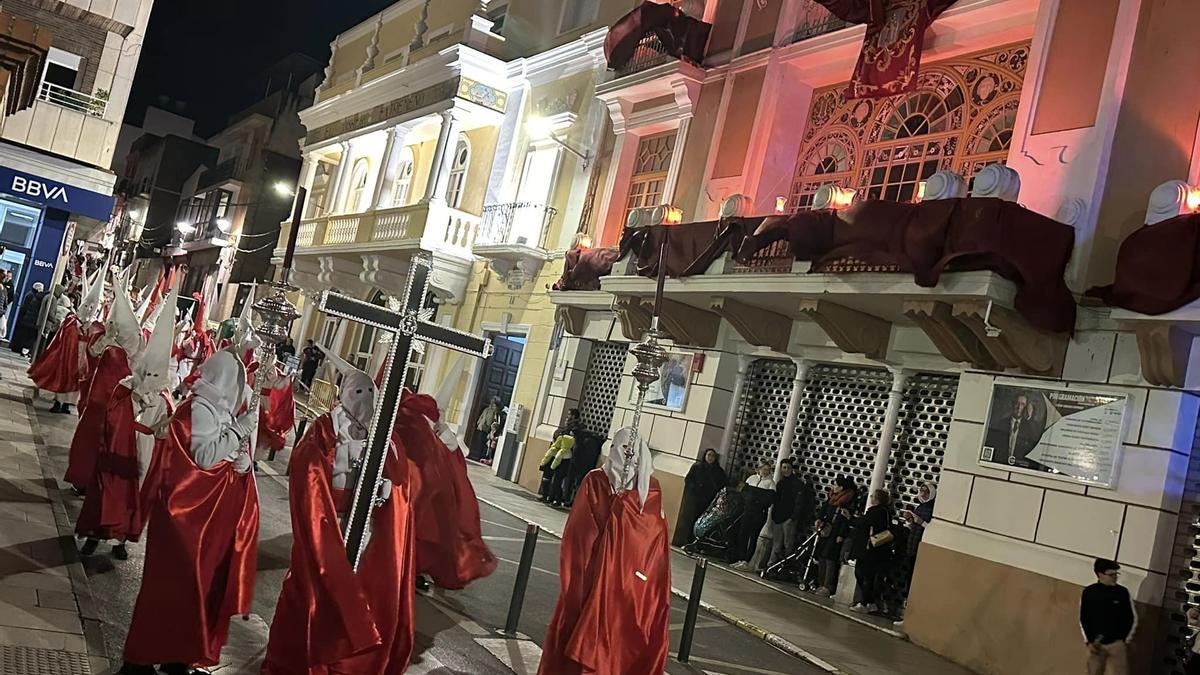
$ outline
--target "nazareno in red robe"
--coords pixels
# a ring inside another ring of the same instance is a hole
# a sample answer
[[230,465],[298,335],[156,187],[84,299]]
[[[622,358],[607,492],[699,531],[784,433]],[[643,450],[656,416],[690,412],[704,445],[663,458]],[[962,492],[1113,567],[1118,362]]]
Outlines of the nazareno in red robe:
[[77,535],[95,539],[109,539],[121,541],[137,541],[142,529],[138,455],[132,391],[119,383],[113,390],[107,404],[101,435],[97,442],[94,479],[89,485],[75,528]]
[[216,665],[228,636],[229,618],[250,613],[256,573],[259,522],[258,490],[252,473],[236,473],[233,463],[225,460],[208,469],[202,469],[191,459],[191,398],[180,405],[171,420],[157,460],[158,486],[155,494],[151,496],[144,571],[125,646],[124,661],[138,664],[179,663],[202,666]]
[[670,568],[667,526],[662,514],[661,490],[656,479],[652,478],[644,510],[634,489],[614,496],[607,474],[600,468],[588,473],[579,489],[563,533],[560,564],[561,592],[544,641],[539,675],[659,675],[664,672],[669,646]]
[[436,401],[428,395],[416,395],[405,389],[395,423],[395,432],[402,439],[408,456],[414,463],[421,476],[421,490],[415,502],[416,526],[416,562],[418,574],[428,574],[438,587],[455,590],[462,589],[471,581],[488,576],[496,569],[498,561],[482,538],[478,500],[468,477],[465,460],[460,451],[448,449],[431,427],[430,421],[438,421],[439,413]]
[[76,406],[78,415],[82,416],[88,399],[92,379],[101,356],[92,356],[91,348],[105,335],[106,331],[104,324],[97,322],[92,322],[85,333],[81,333],[80,348],[79,390],[80,395]]
[[343,674],[400,675],[406,669],[413,650],[414,624],[415,554],[411,494],[419,491],[419,479],[399,447],[386,458],[384,474],[393,483],[390,498],[373,513],[372,534],[357,571],[350,566],[339,525],[338,513],[347,511],[352,490],[332,488],[332,476],[337,437],[328,413],[315,421],[292,452],[289,468],[289,492],[293,537],[291,561],[276,608],[261,674],[266,675],[322,675]]
[[276,452],[284,449],[288,433],[292,430],[295,424],[295,403],[293,389],[293,384],[289,381],[285,387],[263,389],[262,396],[269,404],[265,406],[260,404],[257,437],[257,447],[270,449]]
[[58,394],[72,393],[79,391],[80,381],[79,355],[80,335],[77,316],[72,313],[63,320],[48,346],[28,369],[29,376],[39,389]]
[[[135,533],[138,537],[144,528],[155,498],[161,485],[160,470],[162,451],[167,440],[165,436],[154,440],[151,458],[144,475],[142,475],[139,490],[139,509],[141,517],[138,523],[140,529]],[[173,398],[164,392],[159,394],[166,408],[168,421],[175,411],[175,404]],[[135,429],[138,434],[153,435],[154,430],[145,426],[140,422],[135,422]]]
[[85,390],[81,390],[78,408],[82,411],[70,445],[68,464],[64,479],[79,489],[86,490],[93,485],[96,475],[96,461],[108,413],[108,402],[120,381],[131,374],[126,351],[120,347],[113,345],[106,348],[97,360],[91,380]]

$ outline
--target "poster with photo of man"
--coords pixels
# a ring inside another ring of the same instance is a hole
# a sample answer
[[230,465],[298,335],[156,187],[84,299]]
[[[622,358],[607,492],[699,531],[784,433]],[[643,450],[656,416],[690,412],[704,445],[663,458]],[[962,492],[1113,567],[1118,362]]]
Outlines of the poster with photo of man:
[[1062,387],[1008,383],[999,381],[994,384],[979,463],[983,465],[1013,471],[1032,473],[1106,487],[1115,487],[1123,435],[1125,414],[1128,404],[1127,395]]

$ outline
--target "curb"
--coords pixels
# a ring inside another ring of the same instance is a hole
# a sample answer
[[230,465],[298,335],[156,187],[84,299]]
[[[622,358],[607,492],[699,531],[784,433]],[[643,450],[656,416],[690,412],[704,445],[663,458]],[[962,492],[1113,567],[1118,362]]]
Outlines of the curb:
[[[701,609],[716,618],[765,642],[775,648],[791,656],[833,675],[849,675],[849,674],[783,637],[768,631],[750,622],[735,616],[701,599],[699,604]],[[555,537],[561,539],[561,533],[544,527],[528,518],[492,501],[477,495],[479,501],[523,522],[538,524],[542,531]],[[688,593],[672,586],[671,594],[690,603],[690,597]]]

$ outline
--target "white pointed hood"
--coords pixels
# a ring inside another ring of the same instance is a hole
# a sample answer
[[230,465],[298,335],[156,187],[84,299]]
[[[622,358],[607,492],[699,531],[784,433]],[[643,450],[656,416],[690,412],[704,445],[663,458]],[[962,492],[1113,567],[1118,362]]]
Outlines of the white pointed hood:
[[191,388],[194,395],[208,402],[219,412],[232,415],[240,408],[247,385],[246,372],[241,360],[228,351],[218,351],[198,367],[200,375]]
[[[629,426],[618,429],[610,443],[603,467],[616,494],[633,489],[638,492],[640,505],[644,508],[650,485],[650,479],[654,469],[652,457],[649,447],[640,434],[634,440],[634,430]],[[628,458],[626,452],[631,453]]]
[[343,359],[332,350],[322,346],[321,348],[330,362],[343,377],[339,387],[339,404],[354,426],[352,436],[365,438],[374,413],[376,388],[371,377]]
[[252,307],[255,302],[255,287],[252,283],[244,303],[235,328],[232,344],[236,346],[239,354],[249,350],[257,349],[262,343],[253,326],[252,313]]
[[105,336],[111,344],[115,344],[124,349],[131,361],[135,359],[142,347],[141,328],[135,316],[131,301],[127,290],[126,279],[123,274],[117,277],[114,286],[114,295],[107,322]]
[[434,396],[439,412],[439,420],[433,424],[436,433],[449,450],[453,451],[462,449],[462,443],[446,421],[448,408],[454,392],[460,380],[465,362],[464,358],[461,354],[456,356],[455,360],[444,374],[440,385]]
[[101,266],[97,270],[92,280],[88,282],[77,313],[81,328],[85,327],[97,318],[103,302],[105,267]]
[[174,338],[174,319],[172,315],[178,299],[177,289],[173,288],[161,304],[159,313],[171,312],[155,324],[150,338],[135,367],[135,389],[143,398],[147,398],[167,389],[170,385],[170,363]]

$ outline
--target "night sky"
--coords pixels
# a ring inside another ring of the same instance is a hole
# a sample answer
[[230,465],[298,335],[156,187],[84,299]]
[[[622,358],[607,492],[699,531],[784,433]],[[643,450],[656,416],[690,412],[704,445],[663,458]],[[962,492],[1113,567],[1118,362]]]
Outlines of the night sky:
[[[255,73],[294,51],[327,63],[330,42],[334,36],[395,2],[391,0],[158,0],[154,6],[125,121],[140,124],[146,105],[157,105],[197,120],[199,133],[206,136],[224,127],[227,116],[257,99],[249,83]],[[161,105],[159,98],[165,96],[184,105],[182,109],[173,104]]]

